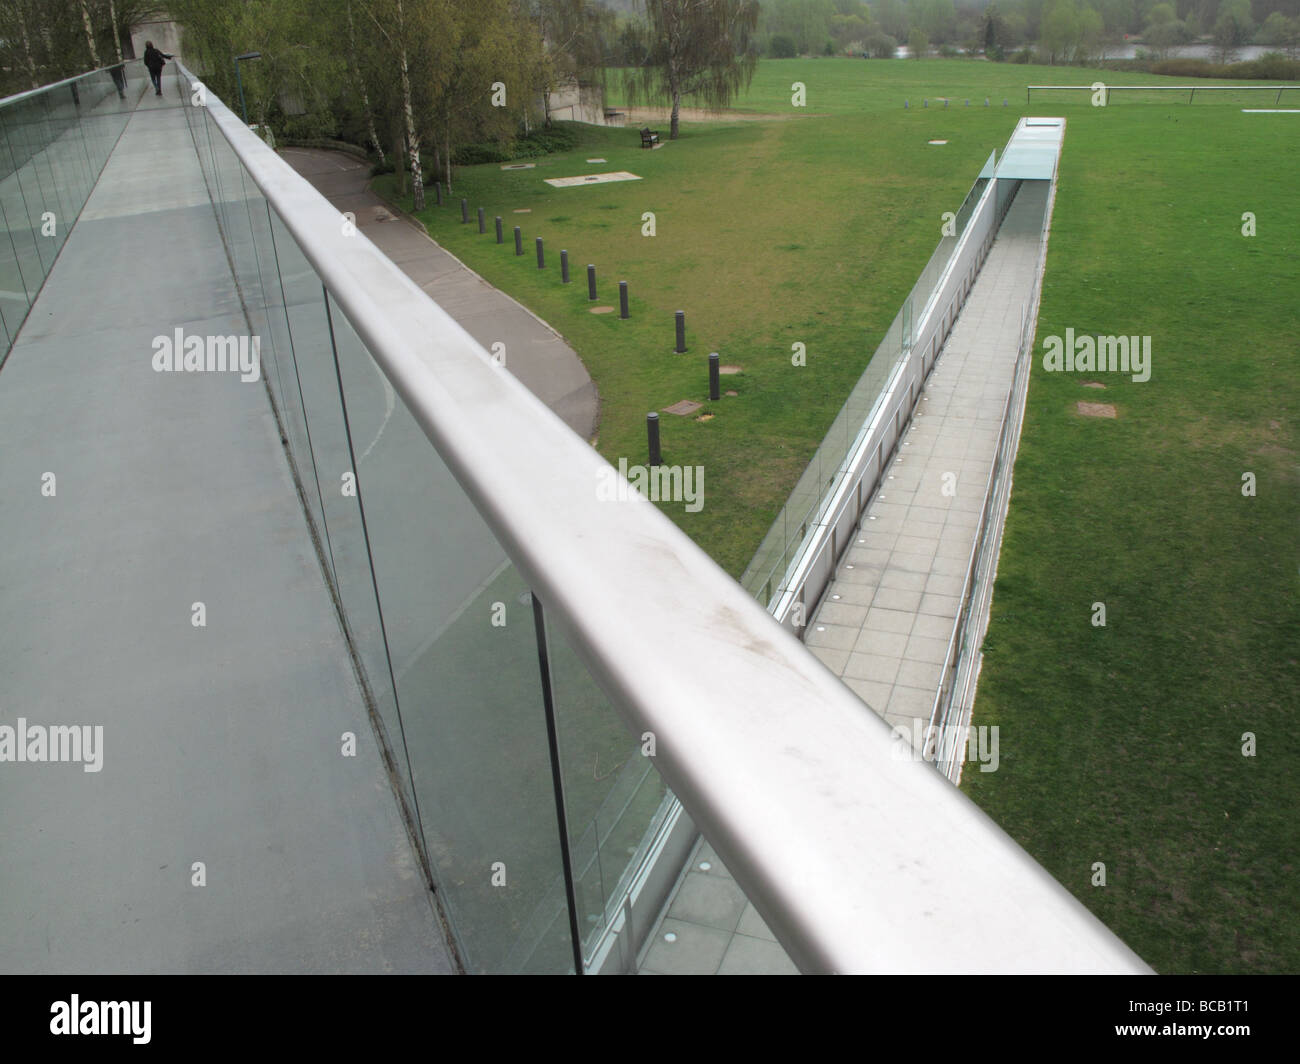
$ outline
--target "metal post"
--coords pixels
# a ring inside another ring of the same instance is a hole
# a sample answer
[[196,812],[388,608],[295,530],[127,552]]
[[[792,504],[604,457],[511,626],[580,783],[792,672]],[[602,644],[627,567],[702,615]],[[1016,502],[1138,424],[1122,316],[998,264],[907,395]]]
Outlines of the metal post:
[[435,205],[442,205],[442,194],[441,183],[436,180],[434,184],[435,198]]
[[496,244],[503,244],[503,226],[501,217],[497,216],[495,219],[495,226]]
[[712,402],[720,399],[720,355],[715,352],[709,354],[709,397]]
[[244,92],[242,84],[242,77],[240,69],[239,60],[236,59],[235,64],[238,89],[241,106],[241,111],[245,125],[248,125],[248,119]]
[[477,210],[478,230],[479,234],[483,234],[486,232],[485,221],[485,212],[484,208],[480,207]]
[[567,250],[561,250],[561,276],[562,284],[566,284],[570,283],[569,270],[568,254]]
[[543,608],[536,595],[531,596],[537,645],[543,706],[546,724],[554,803],[558,827],[561,862],[575,975],[585,974],[581,934],[578,916],[578,904],[569,835],[557,723]]
[[462,224],[468,224],[469,218],[468,204],[467,199],[462,198],[461,201]]
[[628,319],[630,316],[629,312],[628,291],[628,282],[624,281],[619,281],[620,307],[620,319]]
[[662,464],[662,458],[660,445],[659,422],[658,413],[652,412],[647,414],[646,422],[647,426],[649,458],[649,465],[653,467]]
[[679,310],[675,312],[676,338],[676,342],[675,353],[685,353],[686,349],[685,338],[685,330],[684,311]]
[[521,228],[517,226],[513,228],[515,244],[515,253],[518,257],[523,255],[522,239]]
[[544,269],[544,259],[543,238],[537,236],[536,241],[536,249],[537,267],[539,270]]
[[597,299],[596,278],[596,267],[592,264],[587,264],[587,270],[589,301],[594,301]]

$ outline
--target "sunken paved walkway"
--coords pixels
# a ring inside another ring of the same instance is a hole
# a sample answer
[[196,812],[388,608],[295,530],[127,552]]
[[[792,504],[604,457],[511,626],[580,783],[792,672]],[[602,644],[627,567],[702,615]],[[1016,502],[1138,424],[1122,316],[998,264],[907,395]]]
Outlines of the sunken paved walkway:
[[[996,451],[1003,411],[1013,378],[1024,304],[1029,300],[1038,261],[1046,182],[1026,182],[1019,192],[926,385],[921,406],[837,576],[807,631],[806,644],[882,718],[911,730],[913,719],[929,722]],[[707,843],[702,841],[667,905],[641,959],[640,974],[791,974],[796,969]],[[955,474],[955,494],[944,495],[945,474]]]
[[384,201],[369,190],[370,165],[343,152],[290,148],[281,150],[280,155],[341,212],[352,211],[359,229],[489,352],[497,341],[505,345],[507,369],[584,439],[591,440],[597,431],[598,392],[577,355],[556,331],[509,296],[494,287],[427,236],[421,227],[394,213]]
[[1000,435],[1002,416],[1013,378],[1024,307],[1029,300],[1039,257],[1046,182],[1026,182],[1013,202],[969,298],[927,382],[919,408],[880,489],[806,634],[808,647],[888,723],[911,728],[913,719],[929,722],[957,612]]

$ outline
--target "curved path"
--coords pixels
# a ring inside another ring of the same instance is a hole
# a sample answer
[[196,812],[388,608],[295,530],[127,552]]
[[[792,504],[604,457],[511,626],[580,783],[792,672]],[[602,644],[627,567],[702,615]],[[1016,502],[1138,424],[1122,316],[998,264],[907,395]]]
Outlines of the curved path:
[[426,235],[421,227],[394,213],[382,199],[369,190],[369,165],[343,152],[286,147],[279,154],[341,212],[353,211],[358,228],[488,351],[496,341],[505,344],[507,368],[585,440],[595,437],[599,403],[596,388],[577,355],[556,331],[509,296],[492,286]]

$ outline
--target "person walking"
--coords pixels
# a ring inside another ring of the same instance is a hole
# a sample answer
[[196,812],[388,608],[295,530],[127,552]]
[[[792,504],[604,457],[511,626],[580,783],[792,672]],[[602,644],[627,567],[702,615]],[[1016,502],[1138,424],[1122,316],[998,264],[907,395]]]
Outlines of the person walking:
[[161,97],[161,72],[167,61],[173,59],[173,55],[164,53],[154,47],[152,41],[147,41],[143,58],[144,64],[148,70],[155,89],[155,94]]

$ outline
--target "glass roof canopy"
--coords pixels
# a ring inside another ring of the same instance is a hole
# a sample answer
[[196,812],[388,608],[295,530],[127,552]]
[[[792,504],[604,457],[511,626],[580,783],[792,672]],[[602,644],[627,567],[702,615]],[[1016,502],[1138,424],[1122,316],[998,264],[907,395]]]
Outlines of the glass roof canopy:
[[1054,176],[1064,133],[1064,118],[1023,118],[1009,141],[996,170],[997,178],[1027,180],[1051,180]]

